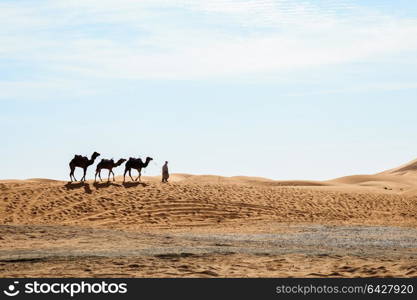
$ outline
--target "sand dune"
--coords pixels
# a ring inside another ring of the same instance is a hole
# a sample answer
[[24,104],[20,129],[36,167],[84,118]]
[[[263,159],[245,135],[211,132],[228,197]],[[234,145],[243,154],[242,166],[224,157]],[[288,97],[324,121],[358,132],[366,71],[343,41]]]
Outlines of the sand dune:
[[397,175],[417,177],[417,160],[413,160],[413,161],[395,168],[383,172],[380,174],[392,174]]
[[[231,184],[242,185],[265,186],[327,186],[331,185],[331,183],[316,181],[299,180],[285,181],[279,181],[261,177],[235,176],[231,177],[227,177],[212,175],[202,175],[180,174],[172,174],[170,180],[172,182],[192,183],[203,184]],[[160,177],[143,177],[151,181],[156,182],[160,182]],[[118,176],[118,180],[122,180],[122,178]]]
[[[174,181],[165,185],[157,182],[158,178],[144,178],[146,184],[113,182],[107,183],[69,183],[57,181],[37,180],[2,182],[0,188],[2,192],[0,198],[0,223],[5,224],[65,224],[89,226],[134,228],[149,227],[167,228],[186,226],[207,226],[224,222],[239,222],[251,220],[275,221],[293,223],[313,222],[349,224],[383,224],[413,226],[417,223],[417,210],[416,199],[382,189],[362,189],[361,184],[370,181],[362,176],[334,181],[356,183],[358,187],[348,193],[341,187],[339,192],[333,184],[328,190],[325,184],[319,189],[313,189],[314,185],[297,186],[296,182],[285,183],[253,178],[227,178],[212,176],[198,176],[174,175]],[[408,185],[394,181],[390,181],[395,187]]]
[[177,174],[172,175],[170,184],[161,184],[158,177],[144,177],[144,185],[129,181],[123,185],[120,181],[97,183],[74,183],[45,179],[13,180],[0,181],[0,223],[5,224],[76,224],[88,226],[137,228],[148,227],[206,226],[223,222],[238,222],[250,220],[271,220],[292,223],[308,222],[366,224],[388,224],[414,226],[417,222],[416,190],[417,186],[415,181],[406,176],[395,176],[391,171],[387,174],[349,176],[326,182],[308,181],[276,181],[264,178],[248,177],[228,177],[201,175]]
[[[378,228],[417,227],[417,188],[416,171],[413,163],[375,175],[361,175],[344,177],[324,182],[316,181],[278,181],[255,177],[226,177],[207,175],[173,174],[169,184],[162,184],[159,177],[142,177],[145,183],[129,182],[123,184],[119,176],[116,182],[101,182],[71,183],[49,179],[5,180],[0,182],[0,240],[7,240],[6,247],[0,247],[0,254],[7,258],[19,249],[37,249],[42,253],[56,252],[58,248],[80,245],[74,251],[85,253],[103,245],[112,235],[96,242],[97,235],[84,232],[82,228],[90,228],[96,230],[119,230],[116,236],[126,236],[126,240],[121,240],[116,244],[135,243],[142,238],[129,236],[128,232],[168,235],[156,243],[155,249],[166,251],[173,244],[170,234],[183,232],[208,235],[212,238],[217,234],[235,235],[240,234],[295,234],[289,227],[301,225],[310,231],[315,225],[339,226],[374,226]],[[125,276],[154,276],[158,277],[181,276],[199,277],[234,276],[300,276],[315,277],[338,276],[344,277],[367,276],[417,276],[415,268],[417,258],[409,253],[409,249],[389,249],[382,257],[371,248],[362,248],[354,243],[345,254],[317,256],[309,250],[300,256],[301,248],[288,248],[286,252],[274,257],[265,249],[259,251],[268,255],[248,254],[248,249],[243,247],[232,255],[217,255],[219,250],[200,256],[198,250],[201,244],[192,247],[194,256],[177,258],[185,245],[180,242],[168,269],[159,257],[150,259],[142,255],[135,257],[129,254],[111,258],[105,255],[99,259],[83,256],[73,261],[74,265],[65,256],[54,261],[47,257],[42,257],[31,262],[34,271],[27,271],[27,261],[0,260],[0,276],[44,276],[47,271],[53,276],[108,276],[117,277],[118,272]],[[142,265],[142,270],[124,270],[125,265]],[[74,243],[73,237],[86,235],[90,237]],[[307,264],[308,269],[296,269],[294,263]],[[76,229],[65,236],[64,232],[67,227]],[[35,226],[47,226],[34,233]],[[213,243],[228,248],[228,243]],[[24,228],[22,235],[17,234],[20,228]],[[50,270],[61,270],[59,275]],[[354,252],[363,253],[360,258]],[[80,270],[79,264],[87,266]],[[406,246],[417,249],[417,245]],[[151,243],[146,237],[144,243]],[[271,224],[281,224],[279,228]]]
[[387,190],[394,190],[398,192],[403,193],[404,195],[408,194],[407,191],[414,189],[417,185],[417,160],[408,163],[403,165],[399,167],[388,170],[377,174],[369,175],[356,175],[343,177],[328,181],[328,183],[339,185],[343,184],[357,187],[360,186],[364,186],[379,188],[383,188]]
[[414,187],[416,183],[414,179],[399,177],[399,176],[380,174],[382,175],[361,175],[349,176],[336,179],[329,181],[328,182],[340,187],[340,188],[344,185],[346,185],[353,189],[357,189],[361,187],[372,187],[379,190],[383,189],[388,190],[393,190],[397,192],[401,192],[405,191]]

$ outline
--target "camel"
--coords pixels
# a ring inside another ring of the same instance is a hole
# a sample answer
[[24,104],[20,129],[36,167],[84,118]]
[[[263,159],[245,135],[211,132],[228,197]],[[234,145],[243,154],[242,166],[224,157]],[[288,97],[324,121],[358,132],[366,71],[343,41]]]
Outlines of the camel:
[[92,165],[97,157],[100,156],[100,153],[94,152],[91,157],[91,159],[88,159],[87,157],[79,155],[75,155],[74,157],[69,164],[70,168],[70,178],[71,182],[76,181],[77,181],[74,175],[75,168],[77,167],[82,168],[84,172],[83,176],[80,181],[85,181],[85,180],[87,169],[90,165]]
[[[125,182],[125,177],[127,172],[129,172],[129,175],[132,181],[137,181],[141,182],[141,174],[142,168],[146,168],[148,166],[149,162],[153,160],[153,158],[147,157],[145,163],[139,158],[128,158],[130,159],[126,162],[125,167],[123,182]],[[138,177],[134,180],[131,175],[131,169],[136,169],[139,173]]]
[[115,168],[123,164],[126,160],[127,159],[120,159],[115,163],[113,159],[110,160],[106,159],[102,159],[100,163],[99,163],[96,168],[95,178],[95,182],[98,174],[99,177],[101,182],[102,180],[101,175],[101,171],[102,169],[106,169],[109,170],[108,179],[109,182],[110,180],[110,175],[113,174],[113,181],[115,181],[115,176],[113,170],[113,168]]

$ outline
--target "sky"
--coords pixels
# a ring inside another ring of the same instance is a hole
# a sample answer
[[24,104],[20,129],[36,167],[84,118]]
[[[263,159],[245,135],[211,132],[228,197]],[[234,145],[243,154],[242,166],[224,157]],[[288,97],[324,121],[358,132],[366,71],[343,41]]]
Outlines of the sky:
[[[0,0],[0,124],[2,140],[0,151],[0,179],[50,178],[68,179],[68,163],[76,153],[89,156],[96,150],[103,158],[154,157],[153,161],[145,171],[145,175],[158,175],[165,160],[170,162],[170,171],[177,173],[258,176],[284,180],[299,179],[323,180],[347,175],[377,173],[417,158],[416,119],[417,101],[417,1],[402,0],[174,0]],[[89,169],[88,179],[94,176],[94,166]],[[123,167],[114,172],[121,175]]]

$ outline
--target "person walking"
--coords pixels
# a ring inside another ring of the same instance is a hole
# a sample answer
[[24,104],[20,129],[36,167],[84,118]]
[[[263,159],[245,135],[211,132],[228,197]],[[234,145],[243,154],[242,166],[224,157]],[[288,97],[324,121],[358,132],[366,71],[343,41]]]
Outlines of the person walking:
[[162,181],[163,183],[167,183],[169,178],[168,161],[166,161],[162,168]]

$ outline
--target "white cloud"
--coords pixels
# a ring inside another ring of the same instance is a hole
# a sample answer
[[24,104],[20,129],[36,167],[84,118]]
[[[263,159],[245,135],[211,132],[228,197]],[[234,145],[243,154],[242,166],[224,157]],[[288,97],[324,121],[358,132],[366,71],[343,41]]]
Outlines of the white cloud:
[[[97,0],[57,1],[45,1],[43,6],[20,5],[14,1],[0,6],[0,46],[0,61],[15,60],[31,65],[35,63],[47,72],[69,72],[88,77],[155,79],[185,79],[231,77],[316,68],[324,65],[343,64],[360,61],[382,61],[388,57],[407,51],[417,51],[417,20],[408,20],[384,15],[352,5],[350,1],[328,1],[326,6],[314,5],[312,1],[270,0],[236,0],[190,1],[145,0],[141,1],[125,0]],[[179,11],[190,12],[201,15],[201,20],[183,19]],[[90,29],[104,25],[109,32],[89,33]],[[119,27],[122,32],[132,30],[122,39],[113,31]],[[142,30],[144,34],[137,34],[135,30]]]

